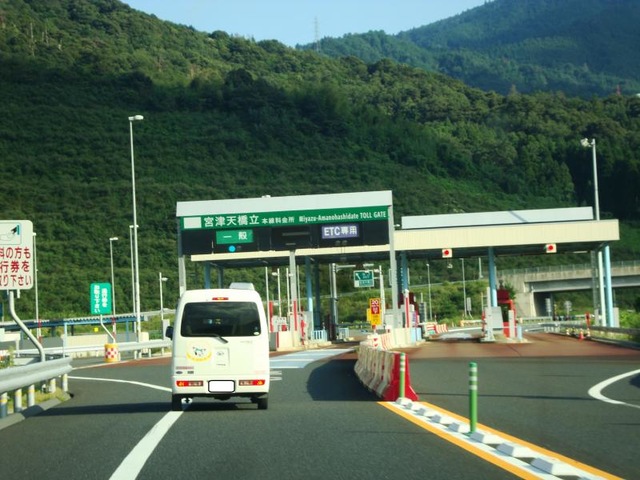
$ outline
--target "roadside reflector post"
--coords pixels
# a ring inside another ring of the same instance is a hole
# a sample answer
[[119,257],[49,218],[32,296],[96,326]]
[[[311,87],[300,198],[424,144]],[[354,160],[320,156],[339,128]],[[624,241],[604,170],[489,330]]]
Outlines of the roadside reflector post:
[[405,398],[405,379],[406,365],[406,361],[405,352],[400,352],[399,377],[400,375],[399,382],[399,398]]
[[477,422],[477,411],[478,389],[478,375],[477,364],[474,362],[470,362],[469,365],[469,434],[476,432]]

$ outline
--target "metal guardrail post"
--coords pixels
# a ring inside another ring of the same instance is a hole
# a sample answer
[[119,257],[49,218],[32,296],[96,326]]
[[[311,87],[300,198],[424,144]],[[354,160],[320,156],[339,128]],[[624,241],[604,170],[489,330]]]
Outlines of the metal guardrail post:
[[35,405],[35,385],[31,383],[28,387],[27,392],[27,407],[30,407]]
[[22,411],[23,410],[22,405],[22,390],[23,389],[19,388],[14,391],[14,410],[13,408],[14,413],[18,413]]
[[5,392],[0,394],[0,418],[6,418],[8,414],[8,394]]

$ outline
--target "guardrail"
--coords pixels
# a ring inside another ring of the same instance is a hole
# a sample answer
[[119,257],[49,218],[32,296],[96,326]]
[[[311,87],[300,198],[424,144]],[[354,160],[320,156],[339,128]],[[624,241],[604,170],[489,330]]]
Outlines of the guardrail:
[[[41,389],[47,393],[56,393],[56,379],[61,376],[61,386],[64,393],[68,392],[67,374],[72,370],[70,356],[43,361],[39,361],[34,358],[28,359],[31,363],[11,367],[0,370],[0,419],[8,416],[8,403],[9,393],[13,391],[14,407],[14,413],[22,412],[23,388],[27,387],[27,407],[35,406],[36,401],[35,397],[36,385],[42,385]],[[15,361],[27,360],[23,358]]]
[[325,330],[313,330],[312,333],[312,341],[321,342],[326,342],[328,338],[327,331]]
[[[73,356],[84,356],[92,352],[96,357],[105,353],[105,344],[100,344],[86,346],[70,347],[56,347],[44,349],[46,357],[51,359],[44,361],[38,361],[32,356],[40,354],[38,349],[23,349],[15,351],[13,355],[14,366],[0,369],[0,419],[8,416],[8,405],[9,395],[13,394],[13,413],[20,413],[23,409],[23,389],[27,389],[27,408],[36,405],[36,386],[40,385],[41,390],[45,393],[55,393],[57,389],[57,379],[60,378],[62,391],[68,393],[68,373],[72,370],[71,361]],[[119,352],[136,352],[142,355],[146,353],[150,356],[153,349],[160,349],[164,354],[164,349],[171,347],[171,340],[153,340],[142,342],[129,342],[117,344]]]
[[[131,351],[150,354],[152,349],[160,349],[164,354],[164,348],[171,348],[171,340],[152,340],[140,342],[122,342],[117,344],[119,352],[131,352]],[[44,349],[46,354],[78,356],[83,353],[92,353],[96,354],[105,352],[105,343],[74,347],[52,347]],[[32,355],[38,351],[35,349],[22,349],[15,352],[16,356],[27,355]]]
[[628,328],[595,326],[588,326],[586,322],[546,322],[539,325],[547,332],[577,336],[582,332],[583,336],[587,336],[593,339],[608,341],[612,341],[618,343],[627,343],[632,346],[640,346],[640,328]]

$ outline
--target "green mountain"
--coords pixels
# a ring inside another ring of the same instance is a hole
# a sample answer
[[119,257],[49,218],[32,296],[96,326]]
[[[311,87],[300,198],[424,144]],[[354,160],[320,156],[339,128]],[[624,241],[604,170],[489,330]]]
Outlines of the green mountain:
[[[368,64],[353,57],[334,59],[308,51],[297,51],[274,41],[255,42],[219,32],[205,33],[145,15],[116,0],[12,0],[0,6],[0,94],[3,100],[0,118],[0,202],[3,219],[31,219],[37,234],[40,317],[89,314],[89,284],[110,280],[109,237],[120,237],[114,245],[117,312],[131,311],[129,225],[133,224],[129,116],[139,114],[146,117],[133,125],[143,310],[159,308],[158,271],[170,278],[165,287],[165,306],[177,295],[177,278],[175,203],[179,201],[392,189],[396,216],[593,204],[591,153],[580,146],[581,137],[597,138],[602,214],[634,222],[639,216],[640,97],[614,96],[584,100],[555,93],[501,95],[472,88],[453,78],[385,60]],[[637,258],[639,242],[614,244],[614,258]],[[18,307],[22,318],[33,318],[34,291],[24,291]],[[201,265],[190,265],[188,285],[202,285]],[[227,280],[244,280],[245,272],[228,271]]]
[[448,19],[391,36],[382,32],[348,35],[338,39],[324,38],[316,45],[308,45],[300,48],[319,48],[323,54],[333,57],[355,56],[367,62],[374,62],[386,58],[456,78],[471,86],[506,94],[514,88],[523,93],[539,91],[561,91],[568,95],[579,95],[587,98],[593,95],[607,95],[619,91],[626,95],[640,92],[640,52],[637,47],[640,43],[640,31],[637,26],[640,15],[640,3],[634,0],[493,0]]

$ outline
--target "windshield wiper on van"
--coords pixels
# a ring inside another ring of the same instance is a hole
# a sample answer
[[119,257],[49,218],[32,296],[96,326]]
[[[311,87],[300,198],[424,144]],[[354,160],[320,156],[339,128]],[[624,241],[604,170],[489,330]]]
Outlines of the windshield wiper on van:
[[228,340],[227,340],[223,337],[220,335],[216,333],[212,333],[207,336],[211,336],[218,339],[224,343],[228,343]]

